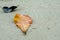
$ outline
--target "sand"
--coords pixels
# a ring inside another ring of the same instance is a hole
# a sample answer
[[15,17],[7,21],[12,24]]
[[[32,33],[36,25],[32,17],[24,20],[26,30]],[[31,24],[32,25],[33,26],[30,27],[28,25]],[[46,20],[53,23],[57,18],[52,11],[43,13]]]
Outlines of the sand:
[[[60,0],[9,0],[11,1],[7,0],[9,1],[0,1],[0,5],[1,7],[6,6],[11,7],[9,6],[16,5],[20,5],[16,10],[16,11],[9,13],[4,13],[2,9],[0,7],[0,40],[60,40]],[[16,27],[16,26],[13,21],[13,19],[16,13],[28,15],[33,19],[33,23],[30,27],[29,30],[28,30],[26,35],[24,35],[20,29]]]

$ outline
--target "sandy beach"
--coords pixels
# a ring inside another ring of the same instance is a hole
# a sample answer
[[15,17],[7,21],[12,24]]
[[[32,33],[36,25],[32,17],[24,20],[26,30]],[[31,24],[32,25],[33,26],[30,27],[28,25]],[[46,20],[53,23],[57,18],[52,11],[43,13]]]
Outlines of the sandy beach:
[[[3,8],[0,8],[0,40],[60,40],[60,0],[12,0],[8,1],[10,0],[6,1],[2,1],[0,0],[0,6],[2,7],[5,6],[9,6],[7,7],[18,5],[20,6],[16,9],[16,11],[8,13],[4,13],[2,9]],[[33,20],[33,22],[29,29],[28,30],[26,35],[24,35],[22,31],[18,28],[16,28],[18,27],[14,24],[13,19],[16,14],[16,13],[21,14],[29,15]]]

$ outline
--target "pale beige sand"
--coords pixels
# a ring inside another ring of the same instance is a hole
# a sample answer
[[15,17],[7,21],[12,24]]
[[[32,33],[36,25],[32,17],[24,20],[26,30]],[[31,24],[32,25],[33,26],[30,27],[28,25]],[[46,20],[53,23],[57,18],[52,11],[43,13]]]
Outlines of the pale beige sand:
[[[3,6],[1,7],[6,6],[19,5],[20,5],[17,10],[17,11],[10,13],[4,13],[1,9],[0,7],[0,40],[60,40],[60,0],[14,0],[12,1],[8,1],[10,2],[5,1],[7,2],[0,1],[0,6]],[[27,35],[24,35],[20,29],[16,27],[17,26],[13,23],[13,19],[16,13],[25,14],[26,14],[32,17],[33,21],[33,23],[29,29],[27,33]]]

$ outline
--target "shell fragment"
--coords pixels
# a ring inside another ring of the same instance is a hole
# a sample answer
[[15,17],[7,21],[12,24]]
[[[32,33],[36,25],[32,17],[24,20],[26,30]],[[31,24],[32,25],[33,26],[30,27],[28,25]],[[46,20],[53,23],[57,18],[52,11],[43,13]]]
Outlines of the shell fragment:
[[21,29],[22,32],[26,33],[28,29],[32,23],[32,18],[27,15],[16,14],[14,18],[14,22],[17,26],[17,27]]

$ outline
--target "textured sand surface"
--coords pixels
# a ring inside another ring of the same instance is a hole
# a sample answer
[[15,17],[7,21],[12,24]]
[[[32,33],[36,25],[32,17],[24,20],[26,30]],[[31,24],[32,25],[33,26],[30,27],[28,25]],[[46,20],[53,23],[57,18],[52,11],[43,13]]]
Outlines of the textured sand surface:
[[[3,6],[1,7],[6,6],[19,5],[20,5],[15,12],[8,13],[4,13],[0,7],[0,40],[60,40],[60,0],[14,0],[12,1],[7,2],[9,1],[0,1],[0,6]],[[27,33],[27,35],[24,35],[20,29],[16,27],[17,26],[13,23],[13,19],[16,13],[25,14],[30,16],[31,18],[32,16],[33,22],[33,23],[29,29]]]

